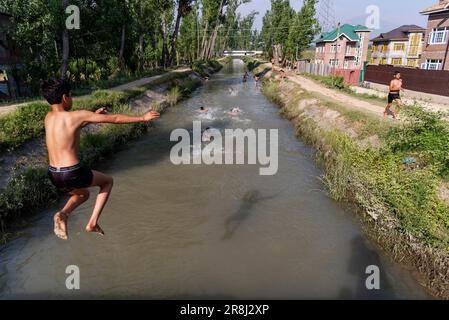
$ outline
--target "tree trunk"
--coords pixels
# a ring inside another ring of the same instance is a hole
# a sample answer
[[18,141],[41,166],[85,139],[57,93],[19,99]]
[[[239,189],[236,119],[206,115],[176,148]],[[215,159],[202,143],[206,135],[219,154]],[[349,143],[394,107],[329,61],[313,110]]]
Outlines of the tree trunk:
[[220,27],[220,18],[223,12],[224,2],[224,0],[221,0],[219,9],[217,14],[217,18],[215,24],[214,30],[207,47],[206,52],[206,56],[208,59],[211,58],[211,52],[214,47],[215,47],[215,43],[219,27]]
[[125,23],[122,27],[121,37],[120,44],[119,59],[119,63],[120,71],[124,71],[125,69],[124,52],[125,48],[126,32],[126,26]]
[[200,60],[204,60],[205,53],[207,41],[207,35],[209,24],[208,20],[206,23],[206,25],[203,34],[201,46],[201,53],[199,55]]
[[144,52],[145,43],[144,39],[145,35],[143,34],[142,33],[139,37],[139,71],[143,73],[144,69],[144,65],[145,61]]
[[173,66],[174,60],[177,59],[177,42],[180,25],[182,17],[182,15],[180,11],[179,4],[178,6],[178,10],[175,27],[172,37],[171,50],[170,58],[169,63],[170,66]]
[[167,68],[168,56],[168,46],[167,42],[168,34],[167,26],[165,20],[163,20],[162,23],[162,38],[163,42],[162,55],[162,64],[163,68]]
[[[69,62],[70,49],[69,36],[68,30],[64,24],[64,27],[62,35],[62,40],[63,46],[62,57],[61,76],[64,80],[66,78]],[[62,5],[64,12],[68,5],[68,0],[62,0]]]
[[215,44],[218,33],[219,26],[217,25],[214,30],[213,34],[209,43],[209,45],[207,51],[207,59],[213,58],[212,57],[212,53],[214,52],[215,48]]

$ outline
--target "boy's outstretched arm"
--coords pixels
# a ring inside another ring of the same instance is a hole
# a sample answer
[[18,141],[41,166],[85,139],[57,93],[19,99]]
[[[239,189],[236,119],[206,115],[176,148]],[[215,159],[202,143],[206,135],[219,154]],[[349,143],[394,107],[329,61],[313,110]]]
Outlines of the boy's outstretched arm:
[[80,122],[81,122],[83,126],[92,123],[105,123],[122,124],[142,122],[148,122],[152,120],[160,119],[160,114],[157,112],[151,111],[142,116],[133,116],[121,114],[106,114],[99,112],[94,113],[87,111],[79,111],[78,114],[80,118]]

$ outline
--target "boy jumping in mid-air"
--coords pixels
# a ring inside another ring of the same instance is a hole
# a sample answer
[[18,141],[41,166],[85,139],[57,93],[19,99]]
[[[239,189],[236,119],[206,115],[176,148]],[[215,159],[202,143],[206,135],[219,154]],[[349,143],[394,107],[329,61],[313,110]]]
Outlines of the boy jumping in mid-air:
[[83,110],[70,112],[72,106],[71,87],[64,79],[50,79],[42,84],[42,94],[51,106],[51,110],[45,118],[46,141],[50,165],[48,174],[51,181],[59,190],[69,193],[71,197],[63,209],[56,213],[54,217],[54,233],[63,240],[68,240],[67,223],[69,215],[79,206],[88,200],[89,196],[88,187],[99,187],[100,189],[92,215],[86,227],[86,232],[94,232],[104,236],[103,231],[98,224],[99,218],[107,202],[113,186],[113,178],[81,165],[77,154],[79,149],[81,129],[90,123],[110,123],[119,124],[145,122],[160,118],[160,114],[156,112],[149,112],[142,116],[114,115],[105,114],[106,108],[99,109],[95,113]]
[[395,119],[397,118],[397,114],[393,111],[390,109],[392,105],[393,101],[397,103],[398,109],[401,105],[401,101],[400,92],[404,90],[402,87],[403,83],[400,72],[395,72],[394,77],[390,84],[389,91],[388,99],[388,103],[384,112],[384,116],[389,116],[387,115],[392,114],[393,118]]

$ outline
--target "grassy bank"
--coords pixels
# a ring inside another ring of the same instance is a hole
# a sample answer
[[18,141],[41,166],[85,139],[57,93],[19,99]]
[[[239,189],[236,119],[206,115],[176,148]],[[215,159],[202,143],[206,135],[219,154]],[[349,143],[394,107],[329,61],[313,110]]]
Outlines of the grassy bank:
[[[47,176],[47,159],[43,157],[39,159],[33,159],[33,164],[19,167],[13,171],[7,184],[0,192],[0,240],[6,241],[10,227],[19,223],[24,218],[58,200],[61,195],[50,183]],[[128,105],[129,100],[138,96],[155,87],[163,84],[168,85],[169,89],[164,101],[155,101],[152,107],[161,113],[166,107],[174,105],[184,98],[189,96],[201,83],[200,79],[190,78],[191,72],[167,74],[146,86],[135,88],[121,92],[105,91],[97,91],[88,98],[74,102],[74,109],[94,110],[107,105],[113,113],[132,114],[136,113]],[[118,150],[122,145],[148,131],[151,125],[142,123],[137,124],[115,125],[103,125],[93,130],[86,130],[81,136],[80,155],[81,161],[90,166],[95,165]],[[24,106],[0,119],[0,147],[3,152],[17,149],[27,141],[42,137],[44,133],[43,120],[48,110],[48,105],[41,103]]]
[[395,124],[359,110],[350,109],[328,101],[322,101],[295,84],[287,82],[281,83],[266,80],[263,89],[265,95],[272,101],[280,105],[284,115],[295,123],[298,136],[315,147],[317,160],[324,170],[323,180],[327,186],[330,194],[334,199],[351,203],[364,221],[365,231],[395,259],[417,270],[421,275],[426,286],[437,296],[449,298],[449,212],[448,201],[442,194],[449,177],[449,127],[442,114],[425,112],[420,106],[407,107],[406,122],[399,124]]
[[[0,117],[0,152],[7,152],[16,149],[28,141],[42,136],[44,132],[43,121],[48,110],[48,104],[41,102],[36,102],[20,106],[17,110]],[[115,105],[128,103],[129,99],[144,93],[147,90],[160,84],[186,78],[190,72],[184,72],[182,73],[168,73],[146,86],[135,88],[121,92],[97,91],[87,98],[74,101],[74,110],[83,109],[93,111],[103,106],[111,107]]]

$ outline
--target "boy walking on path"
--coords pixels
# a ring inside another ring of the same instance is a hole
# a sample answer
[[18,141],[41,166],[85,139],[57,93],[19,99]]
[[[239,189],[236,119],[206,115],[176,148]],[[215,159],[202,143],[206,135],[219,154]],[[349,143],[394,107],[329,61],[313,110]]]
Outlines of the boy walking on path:
[[394,77],[394,78],[390,83],[388,99],[388,103],[384,112],[384,116],[392,115],[395,120],[397,117],[397,113],[396,113],[390,109],[394,101],[396,103],[399,109],[402,103],[400,95],[400,92],[404,90],[402,86],[403,82],[401,78],[401,73],[399,72],[395,72]]

